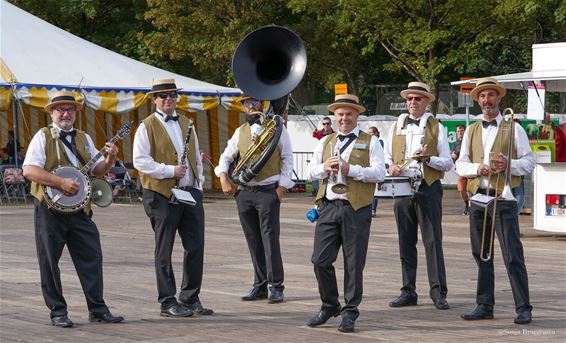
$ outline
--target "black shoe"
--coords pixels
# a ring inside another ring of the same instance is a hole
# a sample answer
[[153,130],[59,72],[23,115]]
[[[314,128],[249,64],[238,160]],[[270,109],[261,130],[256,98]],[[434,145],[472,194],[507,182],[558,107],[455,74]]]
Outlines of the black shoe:
[[531,322],[532,321],[532,317],[531,310],[522,310],[520,311],[519,311],[517,316],[514,320],[514,323],[517,324],[527,324]]
[[354,319],[349,316],[343,316],[340,324],[338,330],[341,332],[349,333],[354,331],[355,321]]
[[121,316],[115,316],[110,313],[112,312],[108,312],[101,314],[93,313],[89,313],[89,321],[92,322],[117,323],[122,322],[125,318]]
[[339,315],[340,313],[340,308],[336,308],[332,309],[322,309],[314,316],[307,322],[307,325],[311,327],[315,327],[323,324],[327,322],[331,317],[335,317]]
[[446,310],[450,308],[450,307],[446,299],[442,298],[435,300],[434,303],[435,307],[440,310]]
[[74,325],[72,321],[70,320],[66,314],[64,315],[56,316],[51,318],[51,322],[53,326],[64,327],[71,327]]
[[267,299],[268,295],[267,288],[255,287],[246,295],[241,298],[244,301],[253,301],[263,299]]
[[462,313],[461,318],[465,320],[475,320],[492,319],[494,318],[493,313],[493,307],[486,305],[482,305],[480,304],[471,312],[467,314],[463,314]]
[[172,317],[189,317],[193,315],[193,311],[190,309],[185,307],[178,304],[175,304],[165,309],[162,309],[160,314],[161,316]]
[[413,306],[417,305],[417,303],[418,297],[416,293],[402,292],[400,296],[394,300],[389,303],[390,308],[391,307],[396,307]]
[[186,308],[191,310],[194,314],[201,315],[211,315],[215,312],[212,309],[204,308],[201,303],[199,299],[195,302],[191,303],[181,303],[182,306]]
[[268,303],[279,303],[283,302],[284,298],[283,290],[281,289],[273,289],[270,294],[268,299]]

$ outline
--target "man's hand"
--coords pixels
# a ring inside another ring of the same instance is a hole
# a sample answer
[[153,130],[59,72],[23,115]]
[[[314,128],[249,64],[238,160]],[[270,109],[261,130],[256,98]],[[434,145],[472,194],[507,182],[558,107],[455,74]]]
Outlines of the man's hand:
[[286,191],[286,188],[281,186],[278,186],[276,189],[276,193],[278,197],[280,202],[281,202],[283,198]]
[[480,163],[480,165],[478,167],[477,174],[480,176],[488,176],[490,173],[490,166],[482,163]]
[[111,157],[114,161],[117,156],[118,152],[118,148],[115,144],[108,142],[106,142],[104,148],[109,157]]
[[338,170],[338,160],[339,156],[335,156],[328,158],[323,164],[324,171],[329,172],[327,173],[337,174]]
[[79,191],[80,187],[79,183],[76,181],[70,178],[61,178],[60,184],[58,188],[65,196],[71,196],[75,195]]
[[398,176],[400,175],[402,171],[399,165],[393,164],[389,166],[388,171],[389,175],[392,176]]
[[224,172],[220,174],[220,179],[221,185],[224,195],[231,195],[235,194],[237,189],[235,184],[232,183],[229,179],[226,173],[224,173]]
[[507,158],[504,154],[500,153],[493,159],[492,163],[492,173],[496,174],[505,171],[507,168],[508,159]]
[[174,175],[176,178],[180,178],[184,177],[186,173],[187,167],[186,165],[177,165],[176,167],[175,165],[175,170]]

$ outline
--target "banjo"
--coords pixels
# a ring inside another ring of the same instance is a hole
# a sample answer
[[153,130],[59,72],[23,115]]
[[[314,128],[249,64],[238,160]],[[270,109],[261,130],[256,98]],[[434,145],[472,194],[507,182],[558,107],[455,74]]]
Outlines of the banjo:
[[[95,197],[100,194],[102,190],[94,189],[93,191],[93,186],[105,188],[108,182],[96,182],[101,179],[93,178],[92,181],[88,174],[91,168],[98,159],[106,152],[102,149],[80,169],[73,166],[61,166],[54,169],[51,172],[59,177],[70,178],[79,183],[79,190],[75,195],[69,196],[64,195],[61,191],[53,187],[47,186],[42,186],[46,202],[49,208],[61,213],[73,213],[82,210],[93,196]],[[123,138],[130,133],[131,127],[128,122],[119,129],[117,133],[109,142],[114,143]],[[98,205],[94,198],[93,202]],[[105,207],[103,204],[99,206]]]

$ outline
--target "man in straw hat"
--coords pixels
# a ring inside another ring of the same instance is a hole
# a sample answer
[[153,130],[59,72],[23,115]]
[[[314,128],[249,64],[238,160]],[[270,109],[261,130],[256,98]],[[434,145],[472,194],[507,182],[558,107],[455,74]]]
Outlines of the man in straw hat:
[[[520,176],[529,174],[534,170],[535,161],[524,129],[509,118],[504,119],[500,111],[499,105],[507,90],[494,78],[482,78],[477,81],[476,86],[470,94],[482,109],[483,120],[472,124],[464,134],[459,158],[456,163],[458,174],[468,178],[467,190],[471,195],[481,194],[491,196],[500,195],[503,190],[505,181],[505,172],[510,162],[510,188],[520,187]],[[487,257],[486,249],[490,249],[489,236],[482,238],[484,224],[490,231],[493,220],[501,248],[504,262],[510,280],[517,316],[514,321],[517,325],[530,323],[532,307],[529,300],[528,280],[520,234],[516,201],[498,200],[495,215],[492,210],[493,206],[484,207],[474,203],[473,196],[470,212],[470,230],[472,253],[478,267],[478,277],[476,299],[477,307],[471,312],[461,316],[465,320],[492,319],[494,302],[494,271],[493,256]],[[507,156],[509,143],[512,143],[511,156]],[[484,251],[481,251],[481,239],[485,239]],[[514,131],[514,140],[510,140],[511,126]],[[487,210],[487,222],[483,222]]]
[[443,190],[441,182],[445,172],[450,170],[453,166],[449,148],[446,129],[432,114],[426,112],[426,108],[435,98],[427,84],[420,82],[412,82],[400,94],[406,101],[408,112],[400,115],[397,121],[391,128],[385,148],[385,161],[389,175],[394,177],[401,176],[422,179],[414,196],[395,199],[394,210],[399,237],[399,247],[403,282],[400,296],[389,303],[389,307],[400,307],[417,305],[418,297],[416,289],[418,228],[420,229],[426,255],[429,284],[429,294],[436,308],[443,310],[448,309],[446,275],[442,244],[442,200]]
[[[188,132],[189,118],[177,114],[176,109],[179,89],[173,79],[154,80],[149,94],[156,108],[155,112],[142,121],[137,129],[133,144],[133,161],[135,168],[139,171],[141,183],[143,187],[143,203],[146,214],[149,218],[155,235],[155,262],[158,296],[158,301],[161,305],[160,316],[175,317],[188,317],[194,314],[211,315],[213,311],[204,307],[201,303],[199,296],[201,289],[203,273],[205,215],[203,205],[203,184],[205,180],[197,135],[194,129]],[[182,280],[178,300],[176,296],[176,283],[171,258],[175,237],[178,231],[184,250],[182,269]],[[196,201],[194,207],[180,202],[171,202],[172,190],[176,185],[182,190],[189,192]],[[182,156],[186,153],[186,162],[181,164]],[[186,142],[186,136],[191,139]]]
[[[248,294],[242,297],[242,301],[253,301],[267,298],[269,303],[279,303],[284,301],[284,271],[280,248],[280,205],[286,190],[294,186],[292,179],[293,157],[291,141],[287,129],[283,126],[281,135],[276,149],[256,176],[245,185],[235,186],[230,179],[229,173],[230,165],[240,153],[242,157],[253,145],[252,137],[260,130],[261,118],[260,114],[263,108],[262,101],[245,95],[240,100],[246,113],[246,122],[235,130],[219,160],[215,173],[219,178],[225,195],[233,195],[236,201],[240,220],[246,239],[251,257],[254,270],[254,280],[253,287]],[[268,297],[268,285],[271,292]]]
[[[51,311],[50,316],[52,325],[62,327],[72,327],[73,323],[68,316],[67,304],[63,296],[58,262],[66,244],[71,256],[85,295],[89,312],[89,320],[110,323],[122,322],[124,317],[112,315],[104,301],[103,294],[102,254],[98,229],[91,219],[92,215],[89,204],[83,210],[73,213],[63,213],[55,211],[47,206],[41,186],[47,186],[57,189],[66,196],[73,196],[79,192],[80,184],[74,179],[61,177],[49,172],[59,166],[73,166],[80,168],[93,158],[98,152],[90,136],[83,131],[74,128],[76,114],[83,106],[81,102],[76,101],[73,92],[67,91],[54,92],[44,109],[51,114],[52,124],[39,130],[32,138],[23,165],[24,176],[32,181],[31,192],[34,197],[35,225],[35,236],[43,296],[46,304]],[[104,148],[107,153],[106,158],[100,157],[93,165],[90,172],[96,176],[102,177],[113,165],[119,150],[114,144],[107,142]]]
[[[366,109],[360,104],[357,96],[349,94],[336,95],[334,102],[327,107],[334,114],[337,131],[321,139],[317,145],[307,169],[309,180],[319,179],[321,184],[315,201],[318,206],[319,217],[315,229],[312,261],[322,303],[320,310],[308,321],[307,325],[314,327],[324,324],[331,318],[341,314],[342,319],[338,329],[342,332],[354,332],[355,321],[359,315],[358,307],[361,302],[363,293],[363,271],[366,259],[372,212],[371,207],[375,184],[384,180],[385,172],[382,148],[377,138],[361,131],[358,125],[358,116]],[[344,256],[344,307],[340,304],[334,265],[341,245]],[[344,186],[333,187],[338,183],[346,183],[347,189],[344,194]]]

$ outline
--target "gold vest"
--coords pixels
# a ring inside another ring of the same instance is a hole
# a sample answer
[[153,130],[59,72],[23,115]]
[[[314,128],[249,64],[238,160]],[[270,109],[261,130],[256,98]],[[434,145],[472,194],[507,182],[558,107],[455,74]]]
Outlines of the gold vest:
[[[44,135],[46,140],[45,151],[46,160],[43,168],[49,172],[60,166],[72,166],[69,160],[66,152],[63,143],[58,143],[58,139],[53,138],[50,131],[51,126],[45,127],[40,130]],[[77,133],[75,139],[77,152],[87,164],[91,158],[90,152],[87,152],[88,142],[85,132],[80,130],[76,130]],[[43,189],[39,183],[33,182],[31,184],[30,193],[41,202],[45,202]],[[90,200],[83,209],[87,214],[91,212]],[[60,165],[57,156],[57,149],[59,149],[59,153],[61,158]],[[77,160],[81,167],[81,163]]]
[[[370,184],[355,180],[350,177],[345,177],[345,181],[350,191],[347,194],[348,200],[355,211],[371,204],[373,198],[375,187],[374,183]],[[370,166],[369,150],[371,139],[371,135],[361,131],[356,141],[352,143],[354,146],[349,157],[348,163],[354,165],[359,165],[363,167]],[[324,142],[322,160],[323,162],[330,158],[332,154],[330,142],[333,142],[332,146],[336,146],[337,133],[335,132]],[[321,180],[321,184],[318,191],[315,201],[317,205],[325,198],[328,179],[326,178]],[[356,147],[363,146],[362,149]]]
[[[273,153],[264,166],[255,177],[255,180],[259,182],[269,177],[279,174],[281,169],[281,161],[280,152],[278,148],[276,148]],[[239,140],[237,145],[240,153],[240,156],[244,156],[247,152],[252,146],[253,142],[251,138],[251,127],[247,122],[239,127]],[[258,156],[252,157],[251,161],[255,161],[259,156],[258,152]]]
[[[429,117],[425,127],[424,144],[427,145],[426,154],[432,156],[438,156],[437,144],[439,131],[439,121],[433,117]],[[394,132],[392,144],[392,153],[393,163],[400,165],[405,162],[406,142],[406,135],[397,135],[397,123],[393,127]],[[442,179],[444,175],[444,172],[435,169],[423,163],[424,182],[429,186],[436,181]],[[404,130],[407,126],[407,118],[403,124]]]
[[[468,128],[469,132],[469,145],[470,149],[469,158],[472,163],[483,163],[484,158],[484,154],[482,134],[483,127],[481,121],[477,121]],[[507,154],[509,146],[509,137],[510,133],[509,126],[503,119],[498,126],[498,131],[491,150],[494,155],[498,155],[500,153]],[[480,184],[480,175],[472,178],[468,178],[467,189],[471,194],[475,194]],[[519,186],[521,181],[520,176],[511,176],[510,187],[514,188]],[[505,183],[504,173],[501,173],[497,187],[497,192],[499,193],[503,190]],[[490,189],[494,189],[497,179],[497,174],[493,174],[489,182]],[[517,159],[517,155],[514,141],[512,145],[511,159]],[[514,125],[514,122],[510,123]]]
[[[150,156],[158,163],[162,163],[166,165],[179,165],[179,159],[175,147],[166,129],[161,122],[156,116],[161,114],[154,113],[142,121],[146,128],[150,146]],[[178,179],[174,177],[163,179],[157,179],[140,172],[139,174],[142,186],[146,189],[154,191],[168,198],[172,195],[171,189],[175,186]],[[197,155],[195,149],[195,132],[192,132],[188,146],[187,160],[194,176],[195,185],[198,185],[199,180],[199,176],[197,168]],[[186,138],[189,120],[184,116],[179,116],[178,121],[182,132],[182,136]]]

